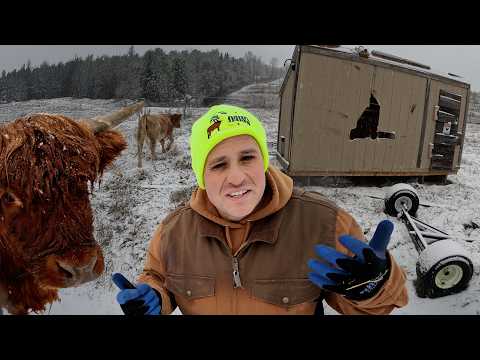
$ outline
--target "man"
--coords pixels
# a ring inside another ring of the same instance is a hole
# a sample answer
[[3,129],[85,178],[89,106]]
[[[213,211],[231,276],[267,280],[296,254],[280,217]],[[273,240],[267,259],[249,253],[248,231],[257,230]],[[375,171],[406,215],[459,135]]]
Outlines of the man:
[[270,166],[265,131],[259,120],[249,112],[234,106],[221,105],[213,107],[193,124],[190,141],[192,165],[198,184],[189,202],[166,217],[155,232],[149,246],[145,266],[136,286],[132,285],[120,274],[115,274],[113,280],[121,290],[116,298],[126,315],[169,314],[178,306],[184,314],[323,314],[322,299],[341,314],[389,314],[394,308],[406,305],[408,300],[405,285],[405,274],[386,249],[394,226],[388,220],[380,223],[370,243],[366,243],[361,228],[350,215],[319,194],[294,188],[292,179],[274,167]]

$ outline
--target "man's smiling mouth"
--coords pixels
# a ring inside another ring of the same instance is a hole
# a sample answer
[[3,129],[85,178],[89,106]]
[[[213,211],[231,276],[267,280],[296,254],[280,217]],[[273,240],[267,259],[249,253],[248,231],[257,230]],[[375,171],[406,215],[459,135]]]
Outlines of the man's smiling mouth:
[[243,196],[249,192],[251,191],[249,190],[241,190],[236,192],[228,193],[227,196],[231,198],[239,198]]

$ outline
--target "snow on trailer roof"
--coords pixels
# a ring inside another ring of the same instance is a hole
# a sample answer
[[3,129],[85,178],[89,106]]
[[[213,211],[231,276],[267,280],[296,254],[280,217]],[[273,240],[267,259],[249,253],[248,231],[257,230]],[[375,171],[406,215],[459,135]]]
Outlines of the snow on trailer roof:
[[[470,85],[462,76],[452,73],[448,73],[432,70],[430,66],[411,60],[394,55],[372,49],[372,50],[363,47],[351,48],[343,46],[331,45],[306,45],[304,46],[315,48],[334,53],[341,53],[349,55],[353,57],[361,58],[367,61],[379,62],[388,64],[392,66],[406,69],[420,73],[430,77],[436,77],[463,84]],[[363,56],[359,55],[364,51],[368,51],[368,56]]]

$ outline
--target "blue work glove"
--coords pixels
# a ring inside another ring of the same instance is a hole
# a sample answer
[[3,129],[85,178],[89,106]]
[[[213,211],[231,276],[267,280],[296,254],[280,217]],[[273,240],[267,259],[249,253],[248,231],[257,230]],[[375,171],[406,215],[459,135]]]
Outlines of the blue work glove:
[[368,244],[364,242],[347,235],[341,235],[338,241],[353,253],[355,257],[351,257],[337,251],[328,246],[322,245],[315,245],[316,254],[331,265],[312,259],[308,261],[308,265],[313,272],[308,274],[310,280],[318,286],[326,290],[335,292],[343,295],[347,298],[353,300],[364,300],[372,297],[378,292],[388,278],[390,267],[390,263],[389,259],[386,255],[386,249],[390,239],[394,227],[392,222],[388,220],[380,222],[371,240]]
[[157,291],[145,283],[141,283],[136,286],[132,285],[121,273],[116,273],[112,275],[112,280],[121,291],[117,295],[116,299],[125,315],[137,316],[146,315],[160,315],[161,311],[161,296]]

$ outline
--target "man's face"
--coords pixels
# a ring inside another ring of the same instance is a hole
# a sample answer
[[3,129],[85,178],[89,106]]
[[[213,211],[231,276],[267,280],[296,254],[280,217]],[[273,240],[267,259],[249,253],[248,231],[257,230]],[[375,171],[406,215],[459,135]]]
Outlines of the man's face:
[[226,219],[232,221],[238,221],[244,218],[252,212],[260,201],[264,193],[266,180],[265,176],[263,158],[259,147],[254,138],[248,135],[241,135],[226,139],[217,145],[208,155],[205,167],[204,176],[205,188],[208,198],[216,208],[221,216]]

